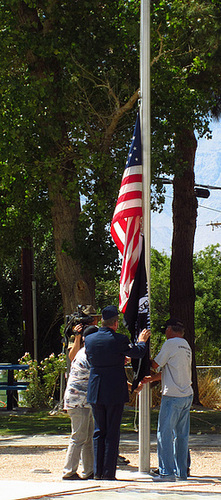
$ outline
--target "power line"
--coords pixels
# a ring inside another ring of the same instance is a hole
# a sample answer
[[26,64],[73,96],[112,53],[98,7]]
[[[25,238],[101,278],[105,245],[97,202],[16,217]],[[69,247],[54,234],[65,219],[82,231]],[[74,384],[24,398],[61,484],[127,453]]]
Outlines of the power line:
[[[207,207],[203,205],[198,204],[198,207],[203,208],[207,210],[214,211],[220,213],[221,213],[221,210],[217,209],[214,209],[210,207]],[[172,200],[174,198],[171,196],[166,194],[164,195],[166,199],[167,198],[168,198]]]
[[198,207],[203,208],[207,210],[214,211],[220,213],[221,213],[221,210],[210,208],[212,207],[207,207],[203,205],[198,205]]
[[[221,190],[221,187],[217,186],[213,186],[209,185],[199,184],[195,183],[194,185],[197,187],[201,187],[207,189]],[[173,184],[173,180],[161,177],[158,179],[161,180],[163,184]]]

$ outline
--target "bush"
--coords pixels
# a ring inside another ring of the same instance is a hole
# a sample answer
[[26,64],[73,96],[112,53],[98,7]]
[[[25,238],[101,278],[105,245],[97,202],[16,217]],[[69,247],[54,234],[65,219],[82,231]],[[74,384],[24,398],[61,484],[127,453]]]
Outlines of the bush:
[[216,409],[221,409],[221,390],[219,382],[219,380],[213,377],[211,373],[210,372],[208,373],[199,375],[198,380],[199,395],[199,399],[202,405],[207,408]]
[[19,361],[20,364],[28,364],[30,369],[23,371],[18,371],[16,375],[16,380],[26,380],[29,384],[26,391],[22,391],[23,405],[36,409],[43,408],[52,408],[54,404],[55,392],[59,387],[60,375],[66,371],[66,358],[65,354],[60,354],[57,356],[53,353],[48,357],[41,361],[39,365],[38,365],[36,360],[32,360],[30,354],[26,353]]

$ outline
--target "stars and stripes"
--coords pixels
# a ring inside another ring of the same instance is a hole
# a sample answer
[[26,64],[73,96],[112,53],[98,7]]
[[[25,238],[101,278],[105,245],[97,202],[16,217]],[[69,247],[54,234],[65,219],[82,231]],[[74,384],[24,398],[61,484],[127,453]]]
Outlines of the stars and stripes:
[[111,225],[111,234],[123,258],[120,282],[120,286],[119,309],[123,312],[125,312],[128,300],[133,283],[137,268],[141,251],[141,244],[140,223],[142,215],[142,170],[141,147],[140,120],[138,113],[133,136],[126,165],[122,179],[120,190]]

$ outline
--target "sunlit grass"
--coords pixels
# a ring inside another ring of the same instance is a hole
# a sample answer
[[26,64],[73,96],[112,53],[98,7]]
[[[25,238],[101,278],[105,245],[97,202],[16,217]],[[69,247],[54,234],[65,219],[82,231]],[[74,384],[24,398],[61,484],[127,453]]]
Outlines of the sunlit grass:
[[[70,434],[70,420],[67,414],[63,412],[57,413],[54,415],[50,415],[48,411],[30,412],[29,410],[26,414],[14,411],[9,414],[3,410],[0,413],[0,435],[35,435],[39,434],[52,435],[66,435]],[[221,414],[219,410],[209,410],[198,407],[195,409],[191,410],[191,433],[195,434],[200,433],[221,433]],[[125,406],[121,427],[121,433],[126,432],[133,432],[139,423],[138,413],[136,416],[134,407]],[[151,433],[156,433],[159,408],[151,409]]]

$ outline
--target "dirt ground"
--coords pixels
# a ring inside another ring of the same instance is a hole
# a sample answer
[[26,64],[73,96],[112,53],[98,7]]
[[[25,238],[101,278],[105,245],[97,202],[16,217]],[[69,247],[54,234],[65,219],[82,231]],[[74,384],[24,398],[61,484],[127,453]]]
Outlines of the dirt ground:
[[[7,446],[9,447],[0,447],[1,471],[1,479],[14,480],[39,481],[57,481],[61,479],[63,466],[66,452],[66,448],[60,449],[50,448],[37,446],[29,447]],[[199,449],[191,449],[191,476],[217,478],[221,479],[221,448],[208,448],[203,450]],[[138,449],[136,452],[127,445],[126,449],[120,448],[120,454],[131,461],[128,465],[121,465],[119,469],[137,472],[138,468]],[[151,449],[150,463],[151,467],[158,467],[156,449]],[[79,473],[81,469],[79,466]]]

